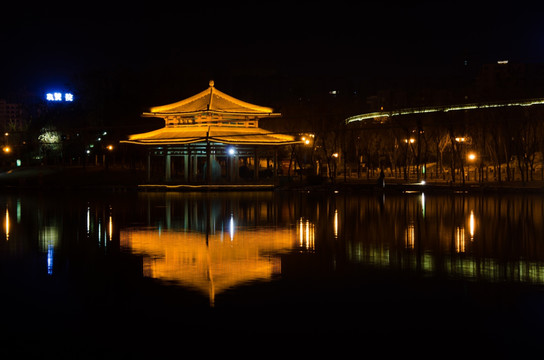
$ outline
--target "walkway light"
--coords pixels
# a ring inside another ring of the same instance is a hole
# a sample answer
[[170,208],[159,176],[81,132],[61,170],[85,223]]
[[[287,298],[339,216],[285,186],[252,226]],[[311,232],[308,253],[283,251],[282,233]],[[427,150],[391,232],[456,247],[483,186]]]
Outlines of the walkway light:
[[6,153],[6,154],[11,152],[11,148],[8,146],[4,146],[3,148],[3,152]]
[[338,158],[339,154],[336,152],[337,153],[333,153],[332,156],[333,157]]
[[234,156],[236,152],[234,147],[229,147],[227,150],[228,155],[233,156]]
[[107,148],[109,151],[112,151],[114,147],[112,146],[114,145],[108,145]]
[[474,161],[476,158],[477,157],[475,153],[472,152],[468,154],[468,158],[470,161]]

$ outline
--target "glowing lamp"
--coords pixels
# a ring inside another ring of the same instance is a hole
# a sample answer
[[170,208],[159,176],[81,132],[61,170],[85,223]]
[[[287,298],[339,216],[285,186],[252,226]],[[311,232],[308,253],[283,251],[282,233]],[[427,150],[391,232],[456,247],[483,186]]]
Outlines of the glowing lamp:
[[236,152],[234,148],[235,147],[230,147],[227,149],[227,153],[231,156],[234,156]]

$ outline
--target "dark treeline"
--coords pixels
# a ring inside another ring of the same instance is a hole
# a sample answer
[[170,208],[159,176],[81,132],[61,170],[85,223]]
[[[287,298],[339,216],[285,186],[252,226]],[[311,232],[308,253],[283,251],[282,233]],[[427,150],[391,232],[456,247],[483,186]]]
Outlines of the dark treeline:
[[543,107],[539,105],[527,107],[506,107],[478,110],[444,112],[394,117],[382,123],[373,122],[345,124],[345,119],[351,116],[368,112],[424,106],[488,102],[494,101],[501,102],[542,97],[541,89],[543,68],[539,65],[497,63],[483,66],[472,74],[462,71],[448,79],[436,79],[421,86],[404,82],[362,98],[353,91],[342,89],[325,93],[309,98],[300,97],[285,106],[283,113],[285,122],[276,126],[293,133],[312,134],[311,143],[293,152],[300,163],[307,167],[309,173],[331,176],[338,175],[364,177],[376,176],[382,168],[388,176],[413,180],[441,179],[453,182],[478,181],[526,181],[543,179],[542,157],[544,128]]

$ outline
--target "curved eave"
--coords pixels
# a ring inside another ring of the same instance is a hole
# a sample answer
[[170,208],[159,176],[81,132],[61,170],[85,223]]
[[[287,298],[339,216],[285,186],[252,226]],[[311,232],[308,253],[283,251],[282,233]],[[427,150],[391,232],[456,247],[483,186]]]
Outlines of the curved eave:
[[175,139],[153,140],[123,140],[119,142],[122,143],[140,145],[156,146],[175,145],[184,145],[204,142],[208,141],[217,143],[231,145],[243,145],[266,146],[282,146],[287,145],[302,144],[303,142],[298,140],[288,141],[272,141],[268,142],[256,141],[243,141],[227,139],[217,138],[196,138],[192,139]]
[[267,130],[259,128],[233,127],[214,126],[208,125],[187,125],[178,127],[165,127],[148,132],[129,135],[129,138],[120,142],[125,143],[143,145],[177,145],[188,144],[207,141],[226,144],[251,145],[284,145],[302,143],[290,135],[278,133],[273,133]]
[[209,138],[210,141],[224,144],[235,145],[245,145],[268,146],[279,146],[295,144],[302,143],[302,141],[294,141],[284,140],[264,142],[260,141],[245,141],[233,140],[221,138]]
[[249,117],[280,117],[282,113],[277,113],[269,112],[271,113],[249,112],[235,112],[212,110],[201,110],[203,111],[179,112],[147,112],[142,114],[142,116],[147,117],[156,117],[163,118],[169,116],[176,115],[184,117],[194,116],[198,115],[207,114],[212,114],[221,115]]
[[153,140],[121,140],[120,143],[132,144],[141,145],[151,145],[155,146],[158,145],[180,145],[196,143],[206,141],[206,139],[198,138],[189,138],[184,140],[176,139]]

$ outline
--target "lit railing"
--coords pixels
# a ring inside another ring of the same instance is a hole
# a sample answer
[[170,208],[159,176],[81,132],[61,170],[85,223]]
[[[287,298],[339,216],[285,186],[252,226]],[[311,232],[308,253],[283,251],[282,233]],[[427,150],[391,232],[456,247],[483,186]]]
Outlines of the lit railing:
[[505,107],[522,106],[544,105],[544,98],[534,98],[536,99],[531,99],[516,101],[490,102],[465,104],[432,106],[422,107],[416,107],[387,111],[382,111],[362,114],[353,116],[346,119],[344,123],[348,124],[354,122],[369,120],[373,120],[381,123],[385,122],[389,118],[395,116],[441,112],[445,112],[465,110],[485,109]]

